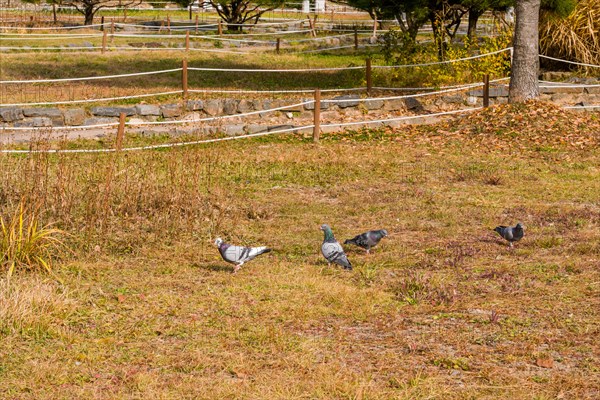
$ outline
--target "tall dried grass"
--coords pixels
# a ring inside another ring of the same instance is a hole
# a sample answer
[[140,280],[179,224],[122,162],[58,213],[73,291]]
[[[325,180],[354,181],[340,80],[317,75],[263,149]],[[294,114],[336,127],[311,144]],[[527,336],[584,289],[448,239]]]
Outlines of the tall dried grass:
[[[546,55],[584,63],[600,65],[600,2],[596,0],[582,0],[577,3],[576,9],[568,17],[562,18],[545,14],[540,25],[540,48],[542,53]],[[589,72],[598,72],[598,68],[588,68]]]
[[[57,227],[67,232],[78,232],[66,239],[70,248],[77,252],[91,250],[98,244],[111,252],[129,253],[143,242],[170,240],[191,234],[209,239],[219,226],[224,209],[228,209],[228,188],[214,184],[215,167],[218,162],[218,155],[211,149],[198,148],[191,151],[186,150],[157,151],[148,153],[109,155],[111,154],[67,155],[33,154],[26,157],[0,156],[0,198],[4,198],[4,204],[16,204],[22,199],[25,204],[37,204],[45,220],[56,221]],[[52,230],[46,238],[53,237],[58,231]],[[9,207],[5,206],[0,212],[9,213]]]

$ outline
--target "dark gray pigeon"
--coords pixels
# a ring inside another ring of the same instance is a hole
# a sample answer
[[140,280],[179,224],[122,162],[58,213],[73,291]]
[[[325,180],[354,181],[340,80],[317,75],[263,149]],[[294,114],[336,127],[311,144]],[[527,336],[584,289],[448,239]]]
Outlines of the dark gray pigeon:
[[494,229],[499,235],[509,242],[509,247],[513,247],[513,243],[522,239],[524,235],[523,227],[521,223],[517,223],[517,225],[513,227],[507,226],[499,226]]
[[370,249],[378,244],[382,238],[386,237],[388,234],[384,228],[380,230],[373,230],[363,233],[345,241],[344,244],[353,244],[365,249],[367,253],[370,253]]
[[341,245],[335,239],[332,231],[329,226],[324,224],[320,228],[324,233],[324,240],[321,247],[322,253],[325,258],[328,262],[328,264],[335,263],[342,266],[344,269],[351,270],[352,266],[345,253]]
[[217,238],[214,243],[218,248],[223,260],[232,264],[235,264],[234,273],[237,273],[243,264],[262,254],[270,252],[271,249],[264,247],[250,247],[236,246],[225,243],[221,238]]

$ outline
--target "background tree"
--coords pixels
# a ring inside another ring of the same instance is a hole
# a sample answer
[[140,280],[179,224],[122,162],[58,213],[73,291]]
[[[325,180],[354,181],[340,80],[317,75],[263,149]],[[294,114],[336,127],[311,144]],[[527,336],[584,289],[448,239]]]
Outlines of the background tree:
[[472,39],[476,33],[477,24],[480,17],[488,10],[497,11],[506,11],[509,7],[514,6],[515,0],[461,0],[461,4],[467,8],[468,12],[468,25],[467,36]]
[[191,21],[192,17],[192,5],[197,1],[195,0],[174,0],[174,2],[183,8],[187,8],[189,13],[189,18]]
[[[53,16],[53,21],[55,25],[58,21],[56,9],[56,6],[60,6],[62,4],[62,0],[44,0],[43,2],[52,6]],[[43,1],[41,0],[23,0],[23,2],[31,4],[39,4]]]
[[384,19],[395,19],[398,23],[401,30],[409,36],[415,42],[419,30],[428,20],[427,0],[337,0],[336,3],[341,4],[345,4],[363,11],[368,12],[371,18],[379,20]]
[[201,4],[207,4],[215,8],[218,14],[228,25],[228,30],[233,31],[242,31],[242,25],[253,19],[256,24],[260,17],[265,13],[279,7],[285,3],[285,0],[256,0],[252,1],[248,0],[208,0]]
[[[90,25],[93,23],[93,19],[95,15],[100,9],[115,6],[115,2],[112,0],[63,0],[62,5],[75,8],[80,13],[84,15],[84,25]],[[128,0],[120,3],[120,7],[127,8],[141,4],[141,0]]]

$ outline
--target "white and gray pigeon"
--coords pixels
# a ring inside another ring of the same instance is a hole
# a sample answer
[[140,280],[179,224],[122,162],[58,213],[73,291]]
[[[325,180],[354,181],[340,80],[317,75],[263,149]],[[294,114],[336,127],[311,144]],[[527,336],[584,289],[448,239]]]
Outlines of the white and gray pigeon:
[[216,238],[215,243],[224,261],[235,265],[234,269],[234,273],[237,273],[243,264],[262,254],[270,252],[272,249],[265,247],[250,247],[236,246],[225,243],[221,238]]
[[509,242],[509,247],[513,247],[513,243],[522,239],[524,235],[524,231],[523,227],[521,223],[517,223],[515,227],[507,226],[499,226],[494,229],[499,235]]
[[373,230],[363,233],[345,241],[344,244],[353,244],[365,249],[367,253],[370,253],[370,249],[378,244],[382,238],[386,237],[388,234],[384,228],[380,230]]
[[324,224],[320,228],[324,233],[324,240],[321,247],[322,253],[325,258],[328,262],[328,264],[335,263],[339,265],[348,270],[352,270],[352,266],[345,253],[341,245],[335,239],[333,233],[331,229],[328,225]]

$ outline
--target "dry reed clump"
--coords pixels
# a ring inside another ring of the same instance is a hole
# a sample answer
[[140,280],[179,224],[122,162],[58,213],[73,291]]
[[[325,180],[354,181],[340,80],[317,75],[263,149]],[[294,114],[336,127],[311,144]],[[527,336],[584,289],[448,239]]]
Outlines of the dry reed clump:
[[[577,4],[573,12],[565,18],[554,17],[547,14],[540,25],[540,44],[541,52],[546,55],[589,64],[600,65],[600,3],[596,0],[580,0]],[[588,68],[589,73],[597,72],[597,68]]]

